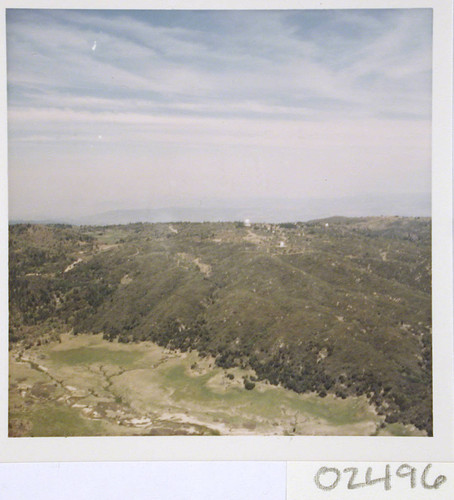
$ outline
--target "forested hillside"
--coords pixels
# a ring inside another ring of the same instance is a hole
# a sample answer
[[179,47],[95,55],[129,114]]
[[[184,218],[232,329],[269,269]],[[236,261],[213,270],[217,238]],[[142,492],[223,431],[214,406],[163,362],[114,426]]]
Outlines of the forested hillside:
[[431,314],[431,219],[387,217],[349,219],[338,217],[304,223],[269,224],[213,223],[132,224],[121,226],[10,225],[9,237],[10,343],[27,347],[56,340],[62,332],[103,333],[105,338],[122,342],[153,341],[163,346],[184,351],[196,349],[201,355],[214,355],[217,365],[224,367],[240,366],[254,369],[258,377],[301,393],[313,391],[323,397],[330,392],[342,397],[365,394],[388,423],[409,423],[432,434]]

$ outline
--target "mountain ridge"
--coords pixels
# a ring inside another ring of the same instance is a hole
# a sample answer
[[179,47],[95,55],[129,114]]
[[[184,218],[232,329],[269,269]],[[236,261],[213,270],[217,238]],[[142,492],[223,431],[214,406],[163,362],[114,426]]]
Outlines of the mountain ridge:
[[389,422],[410,423],[432,434],[431,385],[431,222],[429,218],[373,217],[346,219],[337,217],[304,223],[179,223],[135,224],[101,227],[10,226],[10,342],[32,343],[62,331],[103,333],[106,339],[128,342],[151,340],[169,348],[183,350],[195,349],[203,355],[212,355],[220,367],[248,366],[254,369],[259,377],[299,392],[315,391],[322,397],[329,391],[341,397],[365,394]]

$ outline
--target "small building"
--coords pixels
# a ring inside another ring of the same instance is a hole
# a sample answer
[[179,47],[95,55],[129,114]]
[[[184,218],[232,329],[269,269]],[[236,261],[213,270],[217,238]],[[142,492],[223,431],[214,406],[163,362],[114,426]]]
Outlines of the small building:
[[244,224],[245,227],[251,227],[251,224],[250,219],[245,219]]
[[285,247],[285,243],[284,241],[280,241],[279,246],[279,248],[283,248]]

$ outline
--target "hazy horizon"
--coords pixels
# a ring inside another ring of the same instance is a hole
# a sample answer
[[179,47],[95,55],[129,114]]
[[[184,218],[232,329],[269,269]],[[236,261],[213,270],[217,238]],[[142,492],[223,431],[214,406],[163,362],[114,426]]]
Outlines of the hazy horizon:
[[163,223],[178,222],[230,222],[248,220],[261,223],[303,222],[337,216],[348,217],[396,216],[407,217],[431,217],[431,205],[430,198],[423,194],[414,195],[392,195],[375,197],[370,195],[327,199],[250,199],[241,204],[232,200],[206,200],[196,206],[164,206],[156,208],[134,208],[118,209],[81,216],[61,217],[46,214],[32,219],[10,218],[10,223],[32,222],[51,223],[66,223],[76,225],[102,225],[125,224],[137,222]]
[[[338,199],[372,198],[372,215],[430,208],[431,174],[431,143],[432,9],[396,9],[245,11],[107,11],[7,9],[9,219],[79,219],[113,211],[161,209],[165,207],[209,207],[210,200],[235,200],[235,207],[241,209],[252,200],[329,200],[334,211]],[[352,213],[368,205],[359,203]]]

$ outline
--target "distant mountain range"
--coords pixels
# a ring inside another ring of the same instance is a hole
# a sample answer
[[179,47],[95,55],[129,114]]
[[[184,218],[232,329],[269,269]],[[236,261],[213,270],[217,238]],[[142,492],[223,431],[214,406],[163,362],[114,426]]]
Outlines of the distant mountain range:
[[176,222],[180,221],[201,222],[235,221],[249,219],[253,222],[268,222],[272,223],[305,221],[339,215],[350,217],[367,216],[387,216],[391,215],[408,216],[431,216],[430,196],[423,194],[401,194],[397,195],[367,195],[352,197],[321,199],[269,199],[238,201],[212,200],[197,206],[187,206],[183,207],[173,206],[159,208],[141,209],[113,210],[87,216],[71,217],[47,217],[40,219],[10,219],[11,224],[28,222],[48,224],[55,223],[66,223],[74,225],[107,225],[126,224],[136,222]]

